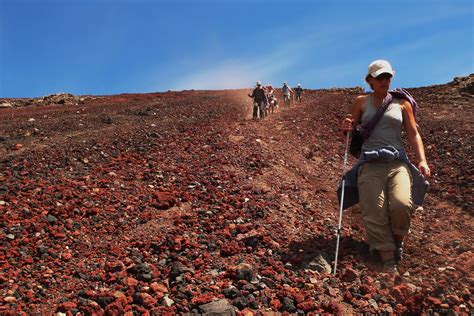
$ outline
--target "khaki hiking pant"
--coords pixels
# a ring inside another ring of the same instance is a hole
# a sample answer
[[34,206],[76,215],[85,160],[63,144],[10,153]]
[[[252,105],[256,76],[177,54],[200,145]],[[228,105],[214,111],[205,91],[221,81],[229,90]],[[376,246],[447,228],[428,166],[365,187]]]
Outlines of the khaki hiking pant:
[[390,251],[395,250],[394,235],[403,236],[407,235],[409,231],[411,222],[411,218],[414,208],[411,198],[411,175],[407,165],[399,161],[374,161],[366,163],[359,168],[358,182],[358,186],[360,202],[369,245],[371,250],[375,250]]

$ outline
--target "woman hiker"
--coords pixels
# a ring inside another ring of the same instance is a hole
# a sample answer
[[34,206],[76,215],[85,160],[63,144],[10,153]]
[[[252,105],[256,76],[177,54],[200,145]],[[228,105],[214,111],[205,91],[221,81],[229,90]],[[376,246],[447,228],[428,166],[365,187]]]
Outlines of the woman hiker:
[[[367,95],[358,96],[353,103],[351,114],[347,115],[342,123],[341,129],[346,133],[352,131],[360,119],[362,126],[369,121],[383,104],[390,104],[371,131],[368,137],[362,144],[360,158],[357,163],[345,176],[355,178],[355,192],[358,196],[366,229],[368,242],[371,251],[378,251],[384,267],[397,274],[397,262],[401,259],[403,242],[404,237],[409,233],[411,220],[416,204],[420,206],[428,184],[424,177],[428,178],[430,174],[421,137],[418,131],[415,119],[416,102],[405,90],[397,89],[389,92],[390,85],[394,72],[389,62],[384,60],[376,60],[369,65],[367,74],[365,78],[373,92]],[[402,127],[405,129],[408,142],[414,151],[417,159],[417,167],[410,163],[404,151],[401,135]],[[345,209],[352,205],[344,205]]]

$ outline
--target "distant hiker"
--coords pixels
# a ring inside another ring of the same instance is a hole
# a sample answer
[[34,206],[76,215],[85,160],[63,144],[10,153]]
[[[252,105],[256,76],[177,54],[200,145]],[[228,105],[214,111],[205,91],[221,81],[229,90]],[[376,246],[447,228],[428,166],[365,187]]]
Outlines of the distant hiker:
[[298,84],[296,88],[294,88],[294,90],[296,97],[296,101],[301,102],[301,98],[303,93],[304,93],[304,89],[301,86],[301,84]]
[[291,107],[290,106],[291,100],[291,94],[293,91],[287,84],[287,82],[284,82],[282,87],[282,91],[284,100],[285,103],[287,108]]
[[266,115],[266,108],[265,108],[268,100],[264,89],[261,82],[257,80],[256,86],[251,94],[247,95],[252,98],[253,98],[253,118],[259,118],[257,117],[264,118]]
[[[416,103],[409,93],[402,89],[389,90],[394,72],[389,62],[384,60],[376,60],[369,65],[366,80],[373,92],[367,95],[358,96],[353,103],[351,112],[342,122],[341,129],[346,133],[351,131],[361,120],[362,126],[361,133],[363,141],[359,160],[354,167],[345,174],[345,191],[343,208],[347,208],[360,201],[363,218],[371,251],[377,251],[385,268],[392,272],[397,273],[397,263],[401,259],[403,242],[404,237],[409,233],[412,215],[416,205],[421,205],[428,185],[426,180],[430,175],[430,171],[425,154],[423,142],[417,128],[415,119]],[[403,126],[405,130],[408,142],[414,151],[418,162],[416,168],[409,160],[404,150],[401,134]],[[371,120],[379,109],[381,110],[378,121]]]
[[274,113],[275,108],[279,107],[278,106],[277,98],[275,97],[274,92],[275,92],[273,87],[271,86],[273,85],[267,85],[266,88],[268,103],[268,111],[272,113]]

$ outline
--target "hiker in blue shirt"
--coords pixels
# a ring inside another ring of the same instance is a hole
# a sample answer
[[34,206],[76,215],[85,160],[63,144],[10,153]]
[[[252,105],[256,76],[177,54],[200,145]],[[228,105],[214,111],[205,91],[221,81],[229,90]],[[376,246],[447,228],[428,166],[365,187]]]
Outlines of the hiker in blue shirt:
[[[397,272],[397,262],[401,259],[403,240],[410,230],[411,218],[415,208],[413,193],[415,182],[425,184],[424,178],[430,177],[430,171],[425,154],[423,143],[416,124],[414,112],[416,108],[409,100],[413,100],[408,93],[406,98],[402,95],[393,94],[389,89],[394,72],[389,62],[384,60],[376,60],[369,65],[366,81],[374,92],[356,98],[353,104],[351,114],[347,115],[342,123],[341,129],[346,133],[352,131],[354,127],[360,120],[362,124],[369,122],[383,103],[389,104],[385,111],[362,145],[360,159],[354,168],[344,176],[355,179],[356,192],[362,211],[363,218],[371,251],[377,251],[384,266],[395,273]],[[413,149],[418,161],[416,167],[410,163],[404,151],[401,135],[402,126],[405,130],[408,142]]]

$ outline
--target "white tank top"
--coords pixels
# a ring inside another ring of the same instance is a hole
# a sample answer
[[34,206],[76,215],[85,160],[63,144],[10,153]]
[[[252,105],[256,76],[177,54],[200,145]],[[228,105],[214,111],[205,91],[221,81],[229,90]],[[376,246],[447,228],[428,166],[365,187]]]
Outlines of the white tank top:
[[[398,150],[403,150],[403,143],[401,137],[401,132],[403,121],[402,110],[400,100],[394,98],[392,102],[388,107],[384,114],[380,119],[367,140],[362,144],[362,151],[366,151],[377,150],[386,146],[392,146]],[[364,123],[371,119],[378,109],[373,104],[373,94],[371,94],[366,97],[364,111],[361,120]]]

